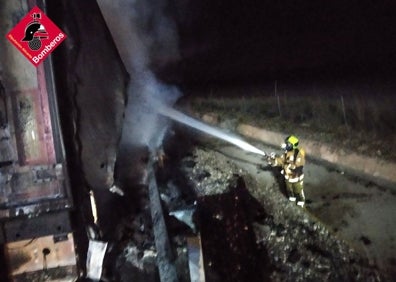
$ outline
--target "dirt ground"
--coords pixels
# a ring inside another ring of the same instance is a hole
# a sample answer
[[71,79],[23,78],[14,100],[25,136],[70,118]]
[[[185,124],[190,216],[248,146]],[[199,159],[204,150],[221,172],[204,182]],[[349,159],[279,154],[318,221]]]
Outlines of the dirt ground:
[[[396,220],[396,192],[359,179],[351,175],[329,169],[320,164],[314,163],[308,160],[305,169],[305,193],[307,201],[306,207],[303,211],[308,218],[318,222],[326,228],[332,236],[345,242],[362,257],[368,259],[368,264],[379,269],[379,272],[389,277],[394,276],[396,260],[395,252],[396,244],[395,240],[396,228],[394,224]],[[239,168],[245,171],[262,185],[263,191],[275,187],[276,193],[283,194],[282,186],[273,170],[264,170],[257,167],[263,162],[260,156],[247,153],[236,147],[225,144],[221,142],[217,142],[212,148],[226,157]],[[261,144],[255,144],[260,148],[268,152],[275,149],[266,147]]]
[[[308,159],[305,168],[305,185],[306,207],[303,209],[288,201],[285,195],[282,177],[276,169],[268,167],[260,155],[252,154],[230,144],[184,128],[183,138],[173,137],[174,143],[164,147],[168,158],[158,180],[161,192],[161,198],[173,200],[163,202],[166,211],[193,205],[197,207],[196,218],[197,230],[201,237],[206,280],[211,282],[224,281],[390,281],[396,273],[394,269],[396,262],[395,247],[396,192],[340,171],[335,171],[320,163],[316,163]],[[184,250],[183,236],[191,236],[191,230],[187,232],[168,217],[170,239],[178,258],[182,258],[180,250]],[[188,281],[188,274],[186,270],[186,257],[180,264],[178,270],[184,272],[179,281]],[[256,142],[252,144],[264,151],[282,153],[276,148],[272,148]],[[120,272],[125,274],[125,279],[129,279],[131,274],[124,268],[120,268]],[[172,151],[166,151],[168,146]],[[177,189],[177,194],[171,191]]]
[[[308,159],[305,169],[305,183],[306,207],[304,211],[309,217],[315,219],[326,227],[332,235],[344,241],[363,257],[367,258],[369,264],[378,268],[380,272],[390,277],[394,276],[396,261],[395,251],[396,245],[395,240],[396,228],[394,224],[396,217],[396,192],[391,185],[381,186],[370,181],[336,170],[316,161]],[[390,141],[394,133],[382,139],[375,135],[355,133],[353,138],[349,135],[338,134],[339,127],[332,126],[334,130],[322,131],[315,127],[306,127],[298,123],[293,123],[288,124],[276,117],[271,119],[267,117],[265,121],[265,128],[289,132],[290,126],[297,127],[297,132],[302,141],[306,138],[329,143],[334,145],[348,152],[353,152],[381,159],[394,160],[394,156],[388,153],[383,154],[388,146],[386,142]],[[282,194],[281,176],[279,179],[274,171],[264,171],[256,168],[262,161],[259,156],[249,154],[235,147],[216,141],[215,149],[228,157],[239,167],[247,171],[255,179],[267,187],[275,184]],[[238,121],[238,111],[234,102],[227,103],[228,112],[219,111],[218,118],[222,128],[233,128],[233,124]],[[243,117],[248,122],[258,122],[251,111],[242,111]],[[272,148],[259,143],[254,144],[268,153],[272,151],[280,153],[280,148]],[[208,106],[218,105],[210,100],[202,109],[208,111]],[[193,105],[198,111],[200,105]]]

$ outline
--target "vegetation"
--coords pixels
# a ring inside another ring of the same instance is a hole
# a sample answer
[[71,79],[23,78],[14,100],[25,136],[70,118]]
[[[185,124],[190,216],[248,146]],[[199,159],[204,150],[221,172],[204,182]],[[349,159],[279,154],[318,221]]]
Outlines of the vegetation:
[[332,144],[349,151],[389,160],[396,161],[396,153],[391,146],[396,143],[395,126],[396,115],[393,108],[394,103],[392,97],[383,97],[379,99],[375,97],[360,97],[356,95],[345,96],[320,96],[298,95],[294,96],[288,95],[272,96],[238,97],[222,97],[192,98],[190,102],[193,111],[201,114],[215,112],[218,116],[220,121],[233,120],[238,123],[246,123],[271,130],[296,134],[302,137]]

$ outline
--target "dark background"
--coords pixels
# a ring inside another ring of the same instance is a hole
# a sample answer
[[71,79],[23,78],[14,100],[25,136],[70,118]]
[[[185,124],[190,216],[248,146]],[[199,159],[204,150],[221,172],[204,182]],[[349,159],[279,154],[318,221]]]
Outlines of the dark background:
[[200,1],[171,0],[168,12],[177,24],[181,57],[177,60],[171,59],[158,65],[154,62],[153,67],[162,79],[183,84],[258,82],[282,78],[295,80],[316,78],[324,80],[374,77],[391,79],[395,73],[394,66],[396,55],[396,26],[394,1],[300,1],[289,0],[283,1],[243,1],[239,0],[221,1],[204,0]]

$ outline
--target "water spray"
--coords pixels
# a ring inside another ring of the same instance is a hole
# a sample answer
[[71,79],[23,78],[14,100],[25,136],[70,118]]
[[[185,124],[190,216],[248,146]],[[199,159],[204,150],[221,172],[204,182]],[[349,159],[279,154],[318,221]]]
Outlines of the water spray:
[[266,156],[265,152],[250,144],[243,140],[239,137],[223,131],[219,129],[192,118],[187,115],[172,108],[162,105],[157,108],[158,112],[162,115],[184,124],[204,132],[208,134],[233,144],[247,151],[264,156]]

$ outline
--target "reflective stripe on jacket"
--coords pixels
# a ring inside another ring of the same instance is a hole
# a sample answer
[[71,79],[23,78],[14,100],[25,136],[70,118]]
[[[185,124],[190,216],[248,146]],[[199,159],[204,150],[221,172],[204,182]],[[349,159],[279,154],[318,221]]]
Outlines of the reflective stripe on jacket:
[[303,169],[305,162],[305,153],[303,149],[295,149],[290,151],[286,151],[284,154],[279,157],[275,158],[274,166],[278,166],[282,167],[281,173],[284,175],[285,179],[292,183],[295,183],[304,179]]

